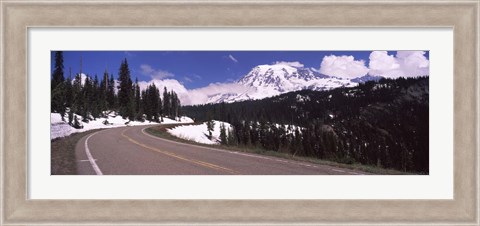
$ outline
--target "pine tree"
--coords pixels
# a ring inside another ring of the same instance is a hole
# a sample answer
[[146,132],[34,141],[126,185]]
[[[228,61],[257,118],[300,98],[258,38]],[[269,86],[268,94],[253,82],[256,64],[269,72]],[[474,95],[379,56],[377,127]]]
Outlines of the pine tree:
[[141,98],[141,93],[140,88],[138,82],[138,78],[136,78],[135,85],[135,104],[136,104],[135,108],[136,116],[136,120],[143,121],[143,113],[144,115],[143,108]]
[[95,118],[93,119],[100,117],[101,111],[100,89],[99,86],[98,75],[97,77],[96,73],[92,84],[91,105],[92,103],[92,116]]
[[63,52],[59,51],[55,51],[55,60],[54,71],[52,75],[51,84],[51,112],[60,112],[63,121],[63,119],[66,107],[65,104],[65,96],[66,88],[64,83],[63,58]]
[[172,118],[175,119],[178,117],[178,109],[179,107],[178,98],[175,92],[171,91],[170,96],[171,100],[171,113],[170,113]]
[[168,92],[166,87],[164,87],[163,98],[163,108],[162,110],[164,115],[166,116],[170,116],[170,96]]
[[125,59],[121,64],[119,71],[119,78],[118,95],[119,111],[120,115],[124,118],[131,117],[132,115],[132,107],[131,103],[132,95],[131,96],[132,88],[132,82],[130,76],[130,71],[129,69],[127,60]]
[[52,92],[51,94],[52,96],[51,104],[52,110],[52,112],[58,112],[61,116],[62,120],[64,120],[64,115],[66,111],[65,100],[66,87],[64,82],[63,82],[59,84],[58,84]]
[[109,79],[107,70],[105,70],[104,74],[99,86],[99,106],[101,113],[102,111],[102,116],[105,116],[103,112],[107,110],[109,110],[108,107],[107,95],[108,91],[108,87]]
[[63,56],[63,52],[61,51],[56,51],[55,54],[55,62],[54,71],[52,75],[51,85],[51,89],[52,91],[60,84],[64,82],[64,73]]
[[116,104],[115,85],[115,81],[113,75],[114,74],[110,75],[110,79],[108,80],[107,89],[106,99],[107,101],[107,108],[111,110],[117,109],[116,108]]
[[135,96],[135,86],[132,84],[131,90],[129,94],[129,101],[127,110],[127,114],[130,121],[131,119],[131,121],[135,119],[136,114],[135,107],[136,109]]
[[212,133],[213,132],[215,123],[214,122],[211,118],[210,120],[209,120],[206,122],[208,134],[208,138],[211,140],[213,138]]
[[77,74],[74,79],[72,88],[73,92],[73,103],[72,108],[71,110],[75,113],[80,115],[83,110],[83,104],[84,100],[82,92],[82,83],[81,81],[82,79],[80,74]]
[[88,75],[86,75],[85,80],[85,82],[82,90],[83,102],[82,110],[80,113],[83,119],[82,120],[83,122],[87,122],[91,119],[90,118],[92,103],[92,84],[91,80]]
[[220,126],[220,142],[222,145],[226,145],[228,144],[226,130],[224,123],[221,123]]
[[143,111],[144,111],[146,115],[148,120],[151,121],[159,122],[160,111],[161,107],[161,103],[159,91],[157,87],[156,87],[154,83],[150,84],[152,85],[149,85],[142,95],[143,96],[143,104],[144,108]]
[[233,127],[231,126],[229,130],[228,128],[227,139],[227,144],[230,145],[234,146],[237,145],[237,138],[235,136],[236,133]]
[[70,112],[72,111],[73,101],[73,89],[71,73],[71,67],[70,69],[69,75],[67,78],[64,83],[65,85],[65,106],[69,108],[70,108]]

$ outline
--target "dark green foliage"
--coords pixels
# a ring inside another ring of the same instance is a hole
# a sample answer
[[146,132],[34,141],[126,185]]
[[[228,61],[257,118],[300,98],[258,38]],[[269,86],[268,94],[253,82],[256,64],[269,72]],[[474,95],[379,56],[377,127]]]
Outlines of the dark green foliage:
[[180,116],[180,108],[181,106],[180,101],[176,93],[172,91],[168,92],[167,88],[165,87],[164,86],[163,97],[163,104],[162,115],[175,119]]
[[65,80],[64,84],[65,88],[65,106],[71,108],[74,102],[73,89],[71,74],[69,74],[69,77]]
[[85,98],[84,97],[82,89],[83,89],[81,82],[81,75],[79,74],[77,74],[74,79],[72,89],[73,103],[70,110],[77,114],[83,115],[85,110],[83,109],[84,105],[83,103]]
[[212,131],[214,130],[214,126],[215,124],[213,120],[209,120],[205,123],[207,124],[207,128],[209,135],[208,133],[208,137],[211,141],[212,137]]
[[147,120],[151,121],[160,122],[159,115],[160,117],[161,103],[161,102],[159,90],[155,85],[153,82],[152,84],[148,86],[146,90],[142,92],[141,97],[142,95],[143,105],[144,107],[143,112],[145,113]]
[[78,119],[76,115],[74,117],[74,121],[72,126],[77,129],[79,129],[83,128],[83,126]]
[[136,79],[135,84],[135,108],[134,110],[136,114],[135,116],[135,120],[142,121],[144,121],[143,114],[144,114],[143,109],[143,107],[141,99],[141,93],[140,88],[138,83],[138,79]]
[[63,56],[63,52],[61,51],[56,51],[55,54],[55,62],[54,71],[52,75],[51,86],[51,90],[53,90],[60,84],[64,82],[64,73]]
[[116,101],[117,98],[115,94],[115,81],[112,74],[111,76],[110,74],[110,79],[108,80],[107,87],[106,96],[107,106],[106,110],[107,109],[113,110],[117,108]]
[[169,116],[170,114],[171,105],[170,102],[170,96],[168,92],[166,87],[164,87],[163,98],[163,115]]
[[[126,58],[121,64],[119,71],[118,97],[115,93],[115,81],[113,75],[109,75],[105,69],[101,82],[96,74],[93,78],[88,75],[82,74],[76,74],[72,82],[71,71],[68,78],[56,85],[55,89],[52,89],[52,112],[57,112],[64,116],[68,111],[68,118],[69,124],[76,128],[81,128],[81,124],[75,115],[80,115],[82,121],[87,123],[100,117],[105,117],[112,111],[118,111],[121,116],[130,120],[144,121],[146,119],[157,122],[163,121],[162,116],[163,112],[169,112],[164,115],[173,118],[180,116],[180,101],[175,91],[167,92],[165,87],[166,96],[168,100],[168,110],[162,109],[162,101],[158,88],[153,84],[149,85],[146,90],[141,90],[137,79],[133,84],[130,78],[130,72]],[[61,68],[63,74],[63,64],[57,68]],[[52,76],[52,83],[53,85],[55,76]],[[63,62],[63,60],[58,60],[58,62]]]
[[59,51],[55,51],[55,63],[54,70],[52,75],[51,84],[51,111],[60,113],[62,116],[62,120],[66,109],[65,97],[66,89],[64,82],[63,52]]
[[[358,163],[378,166],[406,171],[411,171],[425,173],[429,173],[429,149],[428,142],[429,138],[428,77],[415,78],[383,79],[379,81],[370,81],[351,88],[339,88],[328,91],[319,91],[303,90],[261,100],[182,107],[182,113],[199,121],[206,121],[210,118],[231,123],[234,128],[233,133],[239,145],[263,148],[269,150],[289,153],[293,155],[313,157],[347,163]],[[294,127],[289,125],[295,125],[300,127]]]
[[66,111],[66,91],[67,91],[64,83],[63,82],[59,84],[52,90],[51,96],[52,94],[51,107],[53,112],[57,112],[61,114],[62,120],[64,120],[63,118]]
[[227,135],[227,144],[230,145],[235,145],[239,144],[237,142],[237,138],[235,136],[235,132],[233,128],[231,128],[226,132],[228,132]]
[[74,125],[72,124],[73,122],[73,118],[74,116],[73,111],[69,111],[68,116],[68,124],[70,125]]
[[224,123],[221,123],[220,126],[220,143],[224,145],[227,145],[228,144],[227,137],[226,129]]
[[101,110],[100,115],[104,117],[105,116],[104,111],[108,109],[107,95],[109,78],[108,77],[108,72],[105,70],[101,81],[98,88],[98,94],[97,92],[98,98],[97,102],[98,108]]
[[119,79],[118,94],[119,114],[124,118],[132,118],[134,117],[134,113],[132,108],[133,106],[131,102],[132,102],[132,92],[133,90],[132,85],[132,81],[130,77],[130,71],[129,69],[127,60],[125,59],[121,64],[119,71],[119,74],[118,81]]

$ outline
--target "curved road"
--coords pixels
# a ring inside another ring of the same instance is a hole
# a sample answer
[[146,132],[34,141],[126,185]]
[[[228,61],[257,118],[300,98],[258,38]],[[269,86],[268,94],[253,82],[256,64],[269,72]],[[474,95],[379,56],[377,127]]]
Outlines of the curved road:
[[355,175],[367,173],[336,167],[315,164],[247,153],[230,151],[181,143],[152,136],[146,133],[144,129],[152,126],[136,126],[107,129],[85,136],[78,142],[75,150],[76,154],[78,173],[84,175],[208,175],[327,175],[334,174]]

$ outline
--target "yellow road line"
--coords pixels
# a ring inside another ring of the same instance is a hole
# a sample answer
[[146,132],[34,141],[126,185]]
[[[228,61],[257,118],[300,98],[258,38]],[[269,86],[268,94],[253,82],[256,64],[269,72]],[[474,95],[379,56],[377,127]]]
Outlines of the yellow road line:
[[191,163],[205,167],[213,169],[219,171],[223,171],[227,172],[231,174],[239,174],[237,171],[227,168],[210,163],[202,161],[187,158],[167,151],[163,151],[157,148],[146,145],[131,138],[124,134],[127,129],[126,129],[124,130],[123,130],[121,135],[126,138],[131,142],[135,144],[150,150],[169,156],[178,159]]

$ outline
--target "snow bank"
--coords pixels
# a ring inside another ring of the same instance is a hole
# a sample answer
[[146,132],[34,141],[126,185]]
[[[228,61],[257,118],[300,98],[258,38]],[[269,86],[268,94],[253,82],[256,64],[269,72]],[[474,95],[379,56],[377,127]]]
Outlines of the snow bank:
[[231,125],[228,123],[214,120],[214,130],[212,133],[212,140],[208,139],[208,133],[207,126],[206,122],[202,124],[198,125],[192,125],[178,126],[167,130],[167,132],[179,138],[205,144],[220,144],[220,127],[221,123],[224,123],[227,134],[229,129],[231,128]]
[[[68,136],[74,133],[103,128],[112,128],[125,126],[142,125],[167,124],[190,123],[194,121],[187,117],[176,118],[179,120],[177,121],[168,118],[164,118],[164,122],[160,123],[152,122],[145,121],[145,122],[134,121],[130,121],[119,116],[114,112],[108,114],[108,118],[98,118],[87,123],[81,122],[82,118],[81,116],[77,115],[78,121],[80,121],[84,128],[76,129],[68,124],[68,116],[66,113],[63,122],[59,113],[51,113],[51,127],[50,131],[51,135],[51,139]],[[108,125],[104,124],[104,120],[108,120]]]

